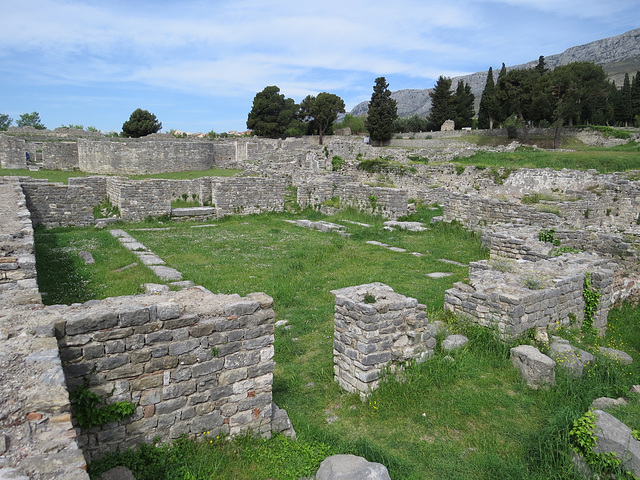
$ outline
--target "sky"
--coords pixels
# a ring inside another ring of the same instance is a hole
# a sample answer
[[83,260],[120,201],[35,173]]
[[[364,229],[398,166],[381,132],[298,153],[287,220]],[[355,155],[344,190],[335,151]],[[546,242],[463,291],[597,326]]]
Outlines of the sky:
[[385,76],[391,90],[432,88],[440,75],[452,77],[499,67],[520,64],[640,27],[640,0],[436,0],[266,1],[142,0],[6,0],[0,11],[0,112],[16,120],[24,113],[36,112],[49,130],[64,125],[92,126],[104,132],[119,131],[134,109],[141,108],[155,114],[166,132],[172,129],[189,132],[244,130],[255,95],[271,84],[279,87],[282,94],[298,103],[306,96],[326,92],[341,96],[348,112],[359,103],[370,99],[376,77]]

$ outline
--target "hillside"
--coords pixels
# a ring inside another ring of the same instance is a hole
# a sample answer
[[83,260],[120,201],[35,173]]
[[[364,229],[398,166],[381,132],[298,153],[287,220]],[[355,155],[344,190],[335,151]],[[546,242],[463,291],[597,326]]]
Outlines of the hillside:
[[[626,72],[631,76],[640,70],[640,27],[617,36],[599,40],[570,48],[561,53],[545,57],[547,67],[551,68],[577,61],[590,61],[602,66],[611,79],[620,87]],[[392,96],[398,103],[398,113],[400,117],[406,117],[416,114],[421,117],[426,117],[430,111],[431,101],[428,93],[433,89],[405,89],[393,92]],[[452,88],[456,87],[459,80],[469,83],[476,98],[476,110],[487,79],[487,70],[463,76],[453,78]],[[350,113],[356,116],[365,115],[368,110],[368,100],[355,106]],[[509,67],[508,70],[534,67],[538,62],[538,58],[525,63]],[[501,65],[493,67],[496,80]]]

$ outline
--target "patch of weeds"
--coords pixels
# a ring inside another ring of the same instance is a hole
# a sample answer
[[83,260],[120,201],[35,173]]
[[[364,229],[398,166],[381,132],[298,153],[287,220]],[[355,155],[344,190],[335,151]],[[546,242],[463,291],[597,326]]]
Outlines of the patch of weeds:
[[134,413],[136,407],[134,403],[126,401],[120,401],[109,404],[105,404],[104,399],[99,395],[89,389],[89,379],[85,378],[84,383],[76,388],[70,395],[70,399],[75,408],[75,417],[80,427],[85,428],[90,428],[96,426],[101,426],[114,421],[120,421]]
[[572,247],[566,246],[562,247],[552,248],[548,253],[548,255],[553,256],[559,256],[565,253],[582,253],[582,250],[578,250]]
[[554,245],[555,246],[559,246],[560,244],[560,240],[555,238],[555,230],[553,227],[552,229],[539,231],[538,236],[538,240],[546,243],[550,243]]
[[550,213],[560,217],[562,217],[562,213],[559,207],[551,205],[537,205],[535,209],[539,212],[544,213]]
[[345,160],[339,156],[338,155],[334,155],[332,159],[332,171],[340,171],[345,163]]
[[407,157],[411,162],[418,163],[427,164],[429,163],[429,159],[420,155],[414,154],[412,154]]
[[546,288],[547,279],[545,276],[537,272],[527,272],[520,275],[520,278],[526,288],[530,290],[540,290]]
[[493,270],[499,271],[504,273],[505,272],[511,272],[515,270],[516,266],[516,262],[512,259],[502,256],[496,256],[489,259],[489,264]]
[[367,304],[372,304],[376,302],[376,298],[374,295],[367,293],[364,297],[363,302]]
[[119,207],[112,204],[108,198],[101,203],[93,207],[93,212],[94,218],[108,218],[119,217],[121,216],[120,212]]
[[379,157],[374,159],[365,159],[360,161],[357,166],[357,169],[372,173],[392,173],[400,175],[406,174],[408,170],[406,166],[398,162],[392,161],[388,158],[384,157]]
[[594,333],[593,322],[594,318],[597,311],[601,294],[599,290],[592,287],[591,282],[591,274],[586,272],[583,284],[584,311],[583,330],[590,333]]
[[630,139],[631,135],[628,131],[619,130],[608,126],[590,126],[589,129],[600,132],[605,138],[611,138],[626,139],[626,140]]
[[462,175],[464,172],[466,168],[465,166],[461,165],[456,165],[456,174],[458,175]]

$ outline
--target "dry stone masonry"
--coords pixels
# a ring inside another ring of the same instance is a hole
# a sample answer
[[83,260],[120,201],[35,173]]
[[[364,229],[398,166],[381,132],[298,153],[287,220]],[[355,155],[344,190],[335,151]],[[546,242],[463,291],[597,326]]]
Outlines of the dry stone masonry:
[[251,294],[246,297],[215,295],[201,288],[192,288],[173,293],[92,301],[77,307],[71,307],[55,324],[65,376],[71,391],[88,379],[93,390],[113,401],[131,401],[137,406],[133,416],[123,421],[83,430],[78,441],[88,459],[118,448],[127,448],[141,442],[149,442],[158,436],[165,442],[185,435],[200,437],[205,432],[235,435],[248,428],[265,435],[271,430],[274,316],[271,298],[264,294]]
[[431,337],[427,328],[426,306],[418,304],[417,300],[394,292],[389,286],[377,282],[331,291],[335,295],[334,340],[334,370],[336,382],[348,392],[359,393],[363,398],[371,391],[377,388],[382,372],[385,368],[411,360],[423,361],[432,355],[436,339]]

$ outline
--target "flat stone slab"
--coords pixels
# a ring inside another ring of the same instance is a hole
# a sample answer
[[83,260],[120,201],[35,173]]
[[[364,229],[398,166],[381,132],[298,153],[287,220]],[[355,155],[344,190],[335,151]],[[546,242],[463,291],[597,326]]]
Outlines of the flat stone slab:
[[610,453],[615,452],[616,456],[620,459],[625,470],[631,471],[636,476],[640,475],[640,442],[632,436],[632,430],[613,416],[601,410],[595,410],[596,422],[595,430],[596,440],[596,444],[593,450],[596,453]]
[[462,267],[466,267],[470,266],[468,264],[464,264],[459,262],[447,259],[438,259],[438,261]]
[[123,246],[127,249],[131,251],[143,251],[148,252],[147,246],[146,248],[144,244],[134,240],[132,241],[128,241],[121,239],[120,240]]
[[410,222],[388,221],[384,221],[385,229],[393,230],[398,229],[405,230],[413,232],[420,232],[430,230],[419,222]]
[[174,268],[158,265],[152,265],[148,267],[161,279],[167,281],[177,281],[182,280],[182,274]]
[[172,282],[168,285],[182,289],[190,288],[196,285],[191,281],[187,280],[184,281],[182,281]]
[[385,247],[389,247],[389,245],[381,242],[377,241],[370,240],[365,242],[366,244],[378,246]]
[[430,273],[426,274],[427,277],[436,279],[448,277],[454,274],[447,272],[432,272],[434,273]]
[[156,265],[163,265],[166,263],[157,255],[149,252],[148,250],[144,252],[134,252],[138,258],[142,261],[143,264],[147,266]]
[[81,251],[80,250],[79,255],[83,260],[86,265],[93,264],[95,264],[95,260],[90,252],[86,251]]
[[186,207],[184,208],[171,208],[171,216],[194,216],[211,215],[216,214],[216,207]]

